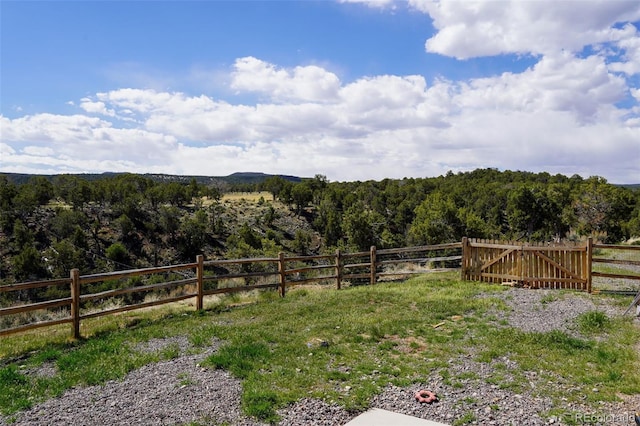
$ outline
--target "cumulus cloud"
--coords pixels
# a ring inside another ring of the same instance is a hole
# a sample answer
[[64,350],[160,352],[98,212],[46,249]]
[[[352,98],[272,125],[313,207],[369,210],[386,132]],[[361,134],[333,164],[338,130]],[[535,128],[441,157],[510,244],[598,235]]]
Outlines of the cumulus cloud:
[[610,65],[610,69],[614,71],[619,71],[629,75],[640,74],[640,33],[633,25],[629,24],[625,26],[627,36],[620,39],[616,44],[617,48],[623,52],[621,56],[621,61],[614,62]]
[[305,102],[309,101],[322,102],[330,101],[336,97],[340,84],[340,80],[336,75],[317,66],[299,66],[291,70],[283,69],[253,57],[246,57],[236,59],[232,76],[231,86],[234,90],[256,92],[267,95],[271,99],[276,100],[298,102]]
[[3,152],[3,167],[23,157],[41,156],[50,156],[52,162],[72,160],[78,162],[93,161],[98,158],[102,161],[122,161],[134,164],[143,164],[149,161],[157,161],[164,162],[164,154],[176,144],[175,136],[150,132],[144,129],[135,128],[131,129],[114,127],[112,123],[99,118],[80,115],[69,116],[50,114],[37,114],[11,120],[3,117],[2,122],[2,143],[11,147],[12,151],[7,155]]
[[562,50],[577,52],[582,50],[585,46],[620,40],[626,35],[626,30],[614,27],[619,22],[632,22],[640,19],[640,3],[633,1],[588,0],[580,1],[523,1],[515,0],[493,1],[419,0],[408,0],[413,8],[429,15],[433,20],[437,33],[426,41],[425,47],[427,51],[461,59],[502,54],[531,54],[538,55],[555,53]]
[[627,86],[624,79],[610,73],[603,58],[595,55],[582,59],[565,52],[554,56],[545,56],[534,66],[521,73],[505,73],[496,77],[474,79],[467,83],[461,84],[462,92],[458,100],[461,108],[486,109],[496,109],[508,111],[525,111],[533,113],[541,111],[566,111],[573,112],[578,122],[593,121],[598,113],[609,110],[612,105],[626,97]]

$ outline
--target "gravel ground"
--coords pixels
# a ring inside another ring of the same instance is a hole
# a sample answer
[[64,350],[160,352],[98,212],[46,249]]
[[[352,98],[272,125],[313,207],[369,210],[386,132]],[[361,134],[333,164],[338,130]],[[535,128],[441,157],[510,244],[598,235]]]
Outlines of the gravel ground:
[[[179,347],[182,355],[171,360],[147,365],[129,374],[122,381],[111,381],[103,385],[71,389],[60,397],[46,401],[10,419],[0,419],[0,425],[173,425],[191,423],[217,425],[224,424],[241,426],[262,424],[241,414],[240,403],[241,383],[224,371],[201,368],[199,362],[218,348],[220,342],[215,342],[205,351],[196,355],[191,354],[187,338],[154,339],[135,349],[142,351],[160,351],[170,345]],[[596,408],[574,404],[555,408],[550,399],[533,397],[533,391],[540,380],[562,387],[562,378],[539,377],[534,371],[525,373],[530,385],[519,393],[491,384],[491,377],[498,373],[504,376],[518,369],[517,364],[506,357],[489,363],[480,363],[467,356],[449,360],[451,377],[470,377],[459,381],[464,386],[444,384],[438,372],[430,373],[421,384],[405,388],[389,386],[371,401],[371,406],[400,413],[450,424],[467,419],[473,424],[488,425],[518,425],[567,424],[568,418],[544,418],[540,415],[553,408],[576,413],[609,413],[604,417],[573,418],[577,424],[586,419],[590,424],[623,425],[634,424],[632,413],[640,409],[640,395],[625,398],[623,402],[602,404]],[[556,290],[530,290],[513,288],[499,294],[510,310],[494,312],[498,319],[508,321],[509,325],[527,331],[543,332],[557,329],[577,333],[571,326],[573,320],[581,313],[596,309],[601,310],[612,316],[621,315],[626,308],[607,304],[606,299],[594,298],[578,293],[560,293]],[[314,399],[304,399],[279,411],[282,418],[278,425],[343,425],[360,413],[350,413],[338,406]],[[413,394],[420,389],[430,389],[438,395],[439,401],[432,404],[418,404]],[[28,374],[50,375],[55,373],[54,366],[46,365]]]

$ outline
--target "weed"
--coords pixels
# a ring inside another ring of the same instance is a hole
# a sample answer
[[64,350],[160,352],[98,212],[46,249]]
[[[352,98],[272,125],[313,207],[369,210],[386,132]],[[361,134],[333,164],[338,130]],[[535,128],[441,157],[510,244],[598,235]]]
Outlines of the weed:
[[213,366],[214,368],[227,370],[231,372],[236,376],[243,379],[248,377],[254,371],[262,366],[270,357],[270,352],[268,347],[264,343],[240,342],[239,343],[226,345],[222,347],[215,353],[207,358],[203,364]]
[[178,386],[181,387],[187,386],[195,384],[195,383],[188,373],[184,372],[183,373],[179,373],[176,378],[179,380]]
[[257,386],[250,382],[243,386],[242,405],[245,411],[248,415],[253,416],[264,421],[272,423],[276,422],[279,418],[275,410],[279,403],[278,395],[274,391]]
[[558,295],[554,293],[548,293],[540,299],[540,303],[543,305],[545,305],[549,303],[551,303],[559,299]]
[[472,423],[476,420],[476,415],[472,412],[467,412],[461,417],[457,419],[453,422],[452,426],[461,426]]
[[163,360],[169,360],[174,359],[180,356],[181,352],[179,345],[175,343],[173,343],[163,348],[160,352],[160,358]]
[[601,333],[605,331],[610,327],[611,323],[610,319],[604,312],[598,311],[589,311],[579,315],[576,320],[580,331],[585,334],[594,334]]

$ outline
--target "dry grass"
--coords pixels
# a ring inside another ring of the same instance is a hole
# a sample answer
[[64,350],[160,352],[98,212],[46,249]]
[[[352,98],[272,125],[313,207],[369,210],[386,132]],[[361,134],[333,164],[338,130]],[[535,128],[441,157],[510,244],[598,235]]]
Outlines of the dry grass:
[[227,193],[222,197],[222,201],[229,201],[233,202],[236,201],[243,201],[253,202],[257,203],[262,197],[265,201],[269,201],[273,199],[272,194],[266,191],[260,192],[237,192]]

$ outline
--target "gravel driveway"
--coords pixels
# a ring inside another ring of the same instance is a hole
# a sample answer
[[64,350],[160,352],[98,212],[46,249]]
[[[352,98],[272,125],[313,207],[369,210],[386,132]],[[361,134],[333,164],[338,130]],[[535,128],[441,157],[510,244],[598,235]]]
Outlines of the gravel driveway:
[[[103,385],[70,389],[60,397],[49,400],[17,415],[12,423],[0,419],[0,425],[171,425],[188,423],[218,425],[262,425],[255,420],[242,416],[240,406],[241,383],[225,371],[201,368],[199,362],[216,350],[220,343],[216,342],[199,355],[188,355],[189,343],[185,337],[149,341],[138,350],[157,351],[168,345],[178,345],[183,355],[171,360],[147,365],[117,381],[111,381]],[[473,424],[490,425],[523,425],[566,424],[567,418],[544,419],[539,415],[552,408],[575,412],[591,413],[595,408],[573,404],[554,408],[550,399],[536,398],[529,389],[519,393],[490,384],[486,380],[494,374],[499,362],[502,373],[518,366],[506,357],[490,363],[480,363],[467,356],[449,360],[451,375],[468,372],[463,387],[446,385],[437,372],[426,376],[423,383],[406,388],[388,387],[371,401],[371,406],[450,424],[473,414]],[[497,296],[504,299],[510,310],[495,313],[511,325],[526,331],[544,332],[557,329],[566,331],[569,324],[581,313],[597,309],[611,316],[621,315],[626,308],[607,303],[607,299],[590,297],[584,294],[542,290],[510,289]],[[342,425],[361,413],[349,413],[342,408],[316,399],[303,399],[278,412],[282,418],[279,425]],[[636,395],[621,402],[602,404],[596,410],[609,415],[601,418],[582,418],[594,424],[633,424],[632,412],[640,410],[640,395]],[[412,396],[418,389],[431,389],[439,395],[440,401],[430,405],[419,405]],[[539,379],[534,372],[527,372],[532,391]],[[51,366],[44,365],[37,374],[51,374]],[[540,309],[545,309],[545,320],[541,321]],[[559,377],[557,385],[563,386]]]

